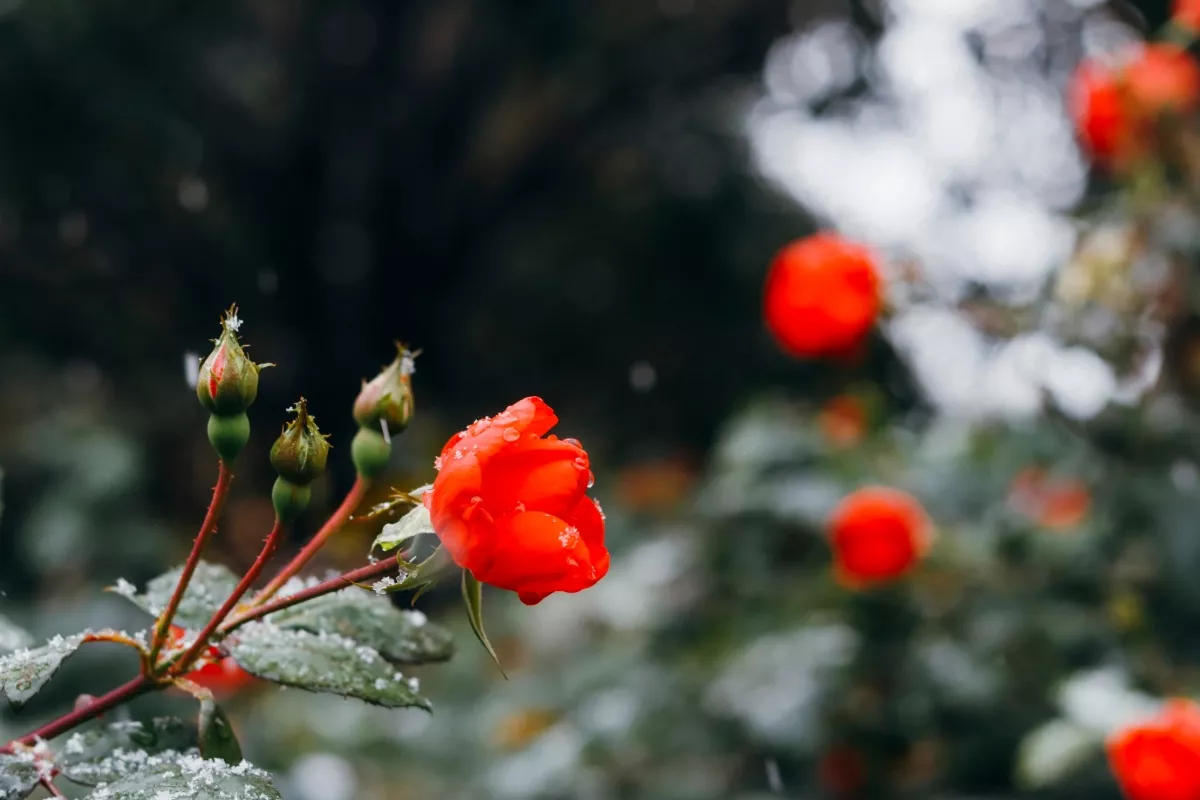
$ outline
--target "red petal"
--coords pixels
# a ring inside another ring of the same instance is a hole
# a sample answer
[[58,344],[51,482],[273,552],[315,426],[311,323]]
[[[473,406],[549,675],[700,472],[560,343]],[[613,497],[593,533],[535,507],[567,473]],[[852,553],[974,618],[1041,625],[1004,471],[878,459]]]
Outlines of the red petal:
[[588,456],[580,447],[560,440],[527,438],[500,452],[488,461],[483,472],[483,497],[487,508],[497,516],[524,510],[545,512],[562,518],[577,505],[586,492],[589,475]]
[[525,594],[548,594],[554,591],[578,591],[591,585],[597,580],[587,547],[577,529],[569,526],[563,519],[539,511],[528,511],[508,516],[497,523],[497,546],[494,559],[485,571],[474,573],[478,579],[492,585]]
[[601,510],[594,499],[584,496],[573,510],[563,518],[578,530],[582,539],[588,549],[591,562],[596,572],[596,580],[602,579],[608,570],[610,558],[604,542],[605,525]]
[[514,432],[519,439],[529,436],[540,437],[552,429],[558,420],[552,409],[539,397],[528,397],[517,402],[493,417],[480,419],[450,439],[442,451],[443,462],[452,457],[455,451],[474,452],[483,459],[512,444]]

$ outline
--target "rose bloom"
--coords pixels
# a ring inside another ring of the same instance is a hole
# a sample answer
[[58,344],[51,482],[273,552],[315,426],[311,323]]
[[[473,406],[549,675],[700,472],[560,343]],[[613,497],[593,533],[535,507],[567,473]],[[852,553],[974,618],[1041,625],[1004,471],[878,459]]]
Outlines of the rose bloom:
[[524,603],[534,605],[553,592],[577,592],[596,584],[608,571],[610,558],[604,543],[604,518],[597,503],[585,494],[593,481],[587,454],[576,440],[545,436],[558,421],[554,411],[539,398],[531,397],[519,401],[494,417],[481,419],[450,439],[435,463],[439,472],[431,490],[423,496],[437,534],[453,561],[481,582],[516,592]]
[[1145,723],[1128,727],[1117,732],[1106,744],[1109,764],[1127,800],[1195,800],[1200,797],[1200,707],[1190,700],[1178,699],[1169,702],[1159,716]]
[[1090,510],[1091,496],[1085,484],[1078,479],[1053,477],[1043,468],[1032,467],[1023,470],[1014,477],[1009,496],[1009,502],[1012,507],[1043,527],[1055,530],[1064,530],[1076,527],[1085,520]]
[[882,487],[865,487],[845,497],[832,512],[828,522],[828,530],[833,553],[835,574],[840,583],[850,588],[860,588],[893,580],[908,572],[932,545],[934,535],[932,525],[920,504],[909,494],[895,489]]
[[1200,67],[1185,50],[1167,43],[1145,45],[1124,64],[1112,68],[1092,59],[1081,63],[1072,77],[1068,91],[1068,106],[1081,142],[1100,165],[1120,169],[1144,154],[1154,136],[1153,124],[1158,115],[1186,113],[1195,109],[1200,101]]
[[1179,27],[1192,33],[1200,31],[1200,0],[1175,0],[1173,5],[1172,22]]
[[765,285],[764,316],[766,325],[782,349],[790,355],[804,358],[846,356],[863,342],[878,317],[882,306],[880,282],[875,257],[865,247],[848,241],[833,233],[820,233],[789,244],[781,250],[770,265]]

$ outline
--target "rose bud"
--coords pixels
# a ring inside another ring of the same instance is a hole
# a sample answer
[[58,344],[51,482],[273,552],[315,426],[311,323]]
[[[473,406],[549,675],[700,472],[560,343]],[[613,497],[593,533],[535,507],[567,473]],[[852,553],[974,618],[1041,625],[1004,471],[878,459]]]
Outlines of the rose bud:
[[306,400],[302,397],[292,409],[297,416],[286,425],[270,451],[270,461],[279,476],[290,483],[305,486],[321,475],[325,468],[330,447],[325,435],[321,434],[313,417],[308,414]]
[[414,369],[415,354],[402,344],[397,343],[397,357],[370,382],[365,381],[353,407],[354,418],[360,427],[375,429],[386,423],[389,435],[404,431],[411,419],[414,411],[414,402],[411,380]]
[[234,306],[227,313],[222,323],[222,335],[216,340],[214,349],[201,364],[197,386],[197,395],[202,405],[213,414],[220,416],[230,416],[244,413],[257,397],[260,367],[268,365],[257,365],[248,357],[238,339],[237,332],[241,325]]

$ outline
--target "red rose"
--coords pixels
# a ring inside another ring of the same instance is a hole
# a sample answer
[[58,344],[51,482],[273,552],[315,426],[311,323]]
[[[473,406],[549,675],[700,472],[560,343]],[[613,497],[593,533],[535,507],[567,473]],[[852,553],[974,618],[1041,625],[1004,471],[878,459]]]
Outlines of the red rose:
[[1052,476],[1043,468],[1031,467],[1023,470],[1015,476],[1010,490],[1009,501],[1011,506],[1043,527],[1056,530],[1073,529],[1083,522],[1090,510],[1091,496],[1085,484],[1080,480]]
[[1185,698],[1169,701],[1160,716],[1146,723],[1126,728],[1116,733],[1108,742],[1107,749],[1110,767],[1128,800],[1195,800],[1200,797],[1200,706]]
[[765,285],[764,315],[767,327],[784,351],[796,357],[841,356],[851,351],[862,342],[875,322],[881,308],[880,281],[874,256],[864,247],[847,241],[832,233],[820,233],[789,244],[780,251],[770,266]]
[[1079,65],[1072,77],[1068,92],[1068,106],[1080,140],[1089,153],[1101,164],[1111,166],[1118,162],[1132,144],[1131,118],[1125,106],[1119,80],[1115,73],[1097,62],[1085,61]]
[[1175,0],[1173,7],[1172,20],[1174,24],[1183,29],[1194,33],[1200,31],[1200,0]]
[[588,456],[577,441],[544,436],[558,421],[555,413],[540,398],[532,397],[517,402],[495,417],[481,419],[450,439],[436,463],[439,473],[431,490],[423,496],[437,534],[452,559],[481,582],[517,592],[523,603],[533,605],[555,591],[577,592],[593,585],[608,573],[609,555],[604,544],[604,520],[598,505],[585,494],[592,481]]
[[1121,168],[1143,153],[1151,144],[1155,134],[1153,126],[1159,115],[1184,113],[1194,110],[1200,100],[1200,67],[1186,51],[1170,43],[1155,43],[1140,48],[1134,56],[1118,68],[1112,69],[1094,61],[1084,61],[1077,69],[1069,87],[1068,104],[1081,141],[1097,161],[1104,166]]
[[928,551],[933,539],[932,525],[919,503],[908,494],[891,488],[867,487],[851,493],[834,509],[828,523],[836,576],[843,585],[854,588],[886,582],[905,574]]

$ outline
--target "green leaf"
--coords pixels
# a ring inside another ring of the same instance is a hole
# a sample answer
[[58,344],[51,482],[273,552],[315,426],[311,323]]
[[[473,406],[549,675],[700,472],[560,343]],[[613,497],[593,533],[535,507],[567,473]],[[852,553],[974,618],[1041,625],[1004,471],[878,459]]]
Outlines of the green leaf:
[[135,721],[117,722],[75,734],[68,738],[61,749],[57,763],[62,773],[73,782],[90,786],[114,782],[141,769],[146,756],[171,751],[185,751],[195,747],[198,738],[197,725],[178,718],[156,718],[147,723]]
[[462,593],[468,612],[468,617],[473,630],[478,639],[500,670],[502,675],[507,676],[487,636],[483,626],[482,611],[482,584],[473,576],[469,570],[464,569],[462,573]]
[[391,551],[420,535],[434,532],[429,512],[422,503],[412,509],[397,521],[384,525],[381,531],[373,542],[372,549],[377,547],[385,551]]
[[39,771],[32,753],[21,753],[17,754],[0,754],[0,800],[19,800],[32,792],[40,780]]
[[16,651],[0,658],[0,691],[7,699],[12,709],[19,709],[41,689],[55,674],[65,659],[75,652],[83,640],[83,636],[78,634],[66,637],[56,636],[42,647]]
[[269,774],[243,761],[237,765],[231,765],[219,759],[205,759],[194,753],[168,752],[144,758],[142,768],[86,795],[85,800],[159,800],[166,798],[177,800],[280,800],[282,795],[272,786]]
[[418,611],[396,609],[388,599],[357,588],[351,587],[276,613],[267,619],[280,628],[305,630],[314,633],[328,632],[341,635],[373,648],[393,663],[416,664],[448,660],[453,652],[452,636],[445,628],[428,622],[424,614]]
[[232,765],[240,764],[243,760],[242,750],[227,716],[211,697],[202,700],[198,719],[199,735],[199,749],[203,758],[214,759],[221,759]]
[[343,636],[327,633],[314,634],[304,630],[285,630],[269,624],[257,623],[241,629],[229,646],[231,654],[239,665],[248,672],[266,680],[315,692],[332,693],[355,698],[386,707],[420,707],[430,711],[431,703],[417,692],[415,680],[406,678],[398,672],[374,649]]
[[19,649],[27,648],[34,643],[33,637],[15,624],[4,615],[0,615],[0,655],[6,654]]
[[[230,594],[239,582],[239,578],[224,566],[201,561],[198,566],[183,596],[172,624],[191,629],[202,628]],[[143,594],[132,594],[118,586],[115,590],[156,618],[169,602],[182,571],[181,566],[150,580]]]

